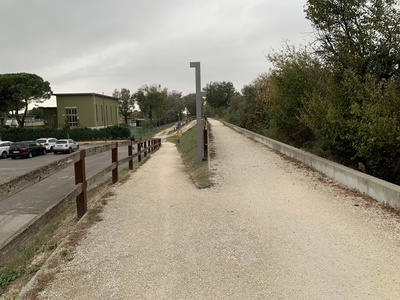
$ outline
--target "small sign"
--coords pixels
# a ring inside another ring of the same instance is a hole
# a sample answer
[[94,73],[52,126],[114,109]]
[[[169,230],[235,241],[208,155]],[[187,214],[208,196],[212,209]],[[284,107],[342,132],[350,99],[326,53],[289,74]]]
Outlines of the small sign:
[[177,135],[179,139],[182,135],[182,130],[179,130],[177,134]]

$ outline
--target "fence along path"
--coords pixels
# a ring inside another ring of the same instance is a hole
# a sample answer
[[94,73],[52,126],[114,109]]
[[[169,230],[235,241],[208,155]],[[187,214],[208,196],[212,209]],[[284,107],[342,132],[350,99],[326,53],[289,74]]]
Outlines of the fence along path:
[[392,216],[364,202],[360,197],[347,195],[324,177],[305,168],[301,168],[260,144],[248,139],[217,121],[211,120],[215,156],[210,159],[210,167],[215,173],[215,185],[208,189],[196,189],[185,171],[175,146],[168,142],[129,180],[115,188],[105,207],[102,219],[77,246],[73,260],[58,266],[61,270],[41,294],[40,299],[178,299],[400,299],[400,259],[398,252],[400,229],[398,222]]
[[[0,187],[0,201],[1,201],[23,190],[29,188],[60,171],[70,166],[74,165],[75,186],[63,197],[54,205],[50,207],[43,213],[21,225],[17,222],[22,227],[14,228],[14,233],[0,244],[0,264],[3,262],[54,216],[60,212],[71,201],[76,200],[77,208],[77,215],[79,219],[87,212],[87,190],[96,184],[108,173],[112,172],[112,183],[118,182],[118,166],[128,162],[129,169],[133,170],[133,162],[135,158],[140,162],[146,155],[159,149],[161,145],[161,139],[150,139],[136,142],[127,141],[112,143],[78,151],[61,159],[31,171],[1,184]],[[85,158],[107,151],[111,153],[111,163],[99,172],[86,179],[85,164]],[[118,148],[126,147],[129,156],[118,160]],[[138,151],[133,153],[133,145],[137,146]]]

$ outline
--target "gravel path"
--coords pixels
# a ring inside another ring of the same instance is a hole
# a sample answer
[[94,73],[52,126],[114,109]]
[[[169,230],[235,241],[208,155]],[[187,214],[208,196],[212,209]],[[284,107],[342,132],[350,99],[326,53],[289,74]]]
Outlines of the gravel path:
[[348,196],[341,190],[318,174],[297,166],[265,147],[246,138],[216,121],[211,120],[216,156],[209,164],[215,174],[215,186],[209,189],[197,190],[185,172],[175,146],[167,142],[126,182],[113,188],[114,193],[104,211],[102,221],[93,226],[77,248],[73,260],[64,264],[52,283],[40,295],[39,299],[277,299],[400,299],[400,226],[396,218],[373,206],[369,206],[359,197]]

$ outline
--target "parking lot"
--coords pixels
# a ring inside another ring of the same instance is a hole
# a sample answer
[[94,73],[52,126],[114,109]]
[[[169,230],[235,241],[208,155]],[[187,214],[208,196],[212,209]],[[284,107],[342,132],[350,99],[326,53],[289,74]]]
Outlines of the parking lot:
[[[12,196],[0,201],[0,244],[6,240],[17,230],[22,226],[50,207],[55,204],[73,188],[75,184],[74,169],[73,165],[68,167],[24,190]],[[70,155],[71,154],[61,154],[55,155],[51,152],[44,155],[35,156],[32,158],[0,159],[0,183],[5,182],[13,178],[40,167]],[[111,151],[107,151],[86,158],[86,176],[89,177],[101,171],[111,163]],[[127,157],[128,153],[128,147],[124,146],[118,148],[118,153],[119,159]],[[102,144],[81,144],[80,149],[87,149]],[[111,179],[111,173],[108,173],[102,180]],[[127,167],[127,163],[119,166],[119,168]]]
[[[65,157],[65,156],[69,154],[59,154],[55,155],[51,152],[49,152],[45,155],[39,155],[32,158],[19,158],[13,159],[9,158],[5,159],[0,159],[0,183],[4,182],[47,164]],[[88,164],[91,165],[91,161],[96,161],[94,165],[102,164],[106,165],[106,162],[111,161],[111,157],[108,161],[110,154],[104,153],[95,156],[98,158],[92,157],[87,158]],[[104,143],[82,143],[78,145],[80,150],[106,144]],[[121,147],[119,150],[119,156],[122,158],[127,156],[127,147]],[[88,169],[87,167],[87,172],[90,172],[90,165]]]
[[[0,166],[1,170],[0,175],[0,183],[23,174],[59,159],[63,157],[68,154],[62,154],[54,155],[51,151],[45,155],[39,155],[32,158],[18,158],[14,159],[8,158],[4,159],[0,159]],[[80,149],[87,149],[96,145],[80,145]]]

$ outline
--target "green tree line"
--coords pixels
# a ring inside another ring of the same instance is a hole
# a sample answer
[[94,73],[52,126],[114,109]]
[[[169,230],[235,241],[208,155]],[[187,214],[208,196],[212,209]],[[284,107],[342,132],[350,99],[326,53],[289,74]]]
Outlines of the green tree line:
[[[129,89],[125,88],[117,89],[114,90],[113,97],[119,99],[119,114],[124,117],[124,122],[128,124],[128,118],[140,117],[146,120],[146,124],[154,126],[159,126],[180,120],[182,120],[184,115],[195,115],[195,96],[193,93],[182,97],[182,93],[175,90],[170,91],[166,88],[158,84],[152,85],[144,85],[132,94]],[[140,109],[136,112],[135,110],[136,105]]]
[[308,46],[298,48],[289,44],[280,51],[269,54],[267,59],[274,65],[267,73],[260,75],[250,84],[242,88],[241,93],[224,91],[219,97],[220,102],[214,102],[213,96],[219,89],[215,86],[222,85],[226,87],[226,83],[215,83],[206,86],[208,111],[216,114],[237,125],[306,150],[391,182],[400,184],[400,17],[399,8],[394,0],[308,0],[304,8],[306,18],[312,22],[315,40]]

